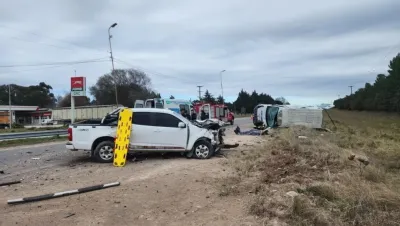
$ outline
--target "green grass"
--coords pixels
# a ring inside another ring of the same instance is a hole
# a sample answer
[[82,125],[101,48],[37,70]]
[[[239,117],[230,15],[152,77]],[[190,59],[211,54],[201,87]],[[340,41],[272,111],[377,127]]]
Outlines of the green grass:
[[0,141],[0,148],[12,147],[16,146],[29,145],[45,143],[52,142],[62,141],[66,141],[67,139],[66,137],[58,136],[53,136],[55,137],[36,138],[19,139],[13,140],[8,140]]

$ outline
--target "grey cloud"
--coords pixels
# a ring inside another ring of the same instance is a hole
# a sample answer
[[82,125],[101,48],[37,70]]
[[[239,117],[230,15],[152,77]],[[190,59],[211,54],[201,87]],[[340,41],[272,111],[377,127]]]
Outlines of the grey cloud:
[[[221,93],[219,71],[223,69],[227,70],[223,75],[224,92],[225,96],[236,96],[241,89],[268,93],[275,96],[299,96],[303,98],[321,96],[335,98],[339,92],[347,92],[347,86],[356,83],[361,86],[375,77],[370,71],[375,68],[377,73],[386,71],[388,50],[397,46],[400,33],[399,15],[400,2],[392,0],[353,2],[346,5],[343,1],[324,3],[317,1],[292,2],[292,9],[281,2],[254,1],[250,4],[239,0],[223,1],[114,1],[71,1],[43,2],[25,8],[15,1],[7,5],[15,11],[0,9],[0,32],[0,46],[4,54],[0,58],[0,64],[15,64],[31,62],[66,61],[104,57],[109,57],[107,29],[113,22],[118,22],[118,26],[112,29],[114,54],[117,68],[135,67],[143,70],[151,76],[153,86],[164,95],[187,96],[197,96],[196,85],[203,85],[215,95]],[[94,84],[98,77],[110,71],[111,62],[79,65],[12,74],[0,68],[0,81],[26,84],[45,80],[60,92],[68,89],[68,80],[74,69],[81,75],[87,76],[88,85]],[[1,28],[1,24],[19,29],[23,32]],[[30,43],[9,39],[14,36],[31,41]],[[48,45],[62,46],[69,50],[57,48]],[[335,7],[327,10],[324,4]],[[35,32],[37,36],[22,31]]]
[[363,30],[374,30],[387,28],[392,29],[399,29],[400,25],[398,22],[400,19],[399,7],[400,9],[400,2],[395,0],[389,0],[385,1],[377,1],[372,4],[360,5],[356,8],[350,9],[343,8],[343,10],[330,12],[316,13],[302,19],[294,21],[290,21],[273,25],[269,24],[254,26],[249,26],[246,30],[234,31],[223,36],[228,36],[235,37],[242,40],[253,40],[265,38],[275,43],[295,39],[316,39],[325,38],[333,36],[338,36],[347,33]]

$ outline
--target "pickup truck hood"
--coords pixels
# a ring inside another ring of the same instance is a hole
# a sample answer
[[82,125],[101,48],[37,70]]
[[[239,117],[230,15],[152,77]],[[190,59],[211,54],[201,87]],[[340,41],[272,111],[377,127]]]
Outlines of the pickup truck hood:
[[219,120],[212,120],[206,119],[208,120],[198,120],[192,121],[193,124],[201,128],[203,128],[209,130],[217,130],[226,125],[225,124],[225,123]]

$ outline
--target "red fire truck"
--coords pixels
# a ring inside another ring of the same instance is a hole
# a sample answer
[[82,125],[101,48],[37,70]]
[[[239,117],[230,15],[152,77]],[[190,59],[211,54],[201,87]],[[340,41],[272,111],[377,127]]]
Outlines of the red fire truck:
[[228,107],[226,105],[222,104],[218,104],[200,103],[195,103],[197,104],[193,104],[193,109],[197,115],[197,119],[199,120],[214,119],[218,119],[225,122],[229,122],[232,126],[234,122],[234,116],[233,112],[229,111]]

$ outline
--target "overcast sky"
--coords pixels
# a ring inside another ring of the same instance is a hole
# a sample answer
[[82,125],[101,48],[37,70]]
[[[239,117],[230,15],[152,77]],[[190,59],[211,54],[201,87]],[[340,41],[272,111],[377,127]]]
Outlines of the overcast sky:
[[117,22],[117,26],[111,30],[113,36],[112,42],[116,68],[138,68],[148,73],[152,80],[153,87],[165,97],[172,95],[178,98],[195,98],[198,94],[196,86],[202,85],[216,96],[221,93],[219,72],[223,70],[224,97],[229,101],[235,100],[240,90],[264,92],[276,97],[284,95],[293,104],[308,104],[331,103],[338,95],[343,96],[351,92],[348,86],[353,85],[354,89],[363,87],[366,82],[373,82],[377,73],[386,73],[388,63],[400,50],[400,0],[361,0],[357,1],[341,0],[331,1],[309,0],[283,0],[279,1],[261,0],[139,0],[44,0],[38,1],[24,0],[14,1],[0,0],[0,65],[15,65],[105,59],[100,62],[75,65],[0,68],[0,84],[14,83],[22,85],[36,84],[43,81],[53,86],[55,94],[63,94],[69,90],[69,80],[76,68],[78,75],[87,77],[88,86],[93,85],[98,77],[111,71],[107,30],[112,23]]

